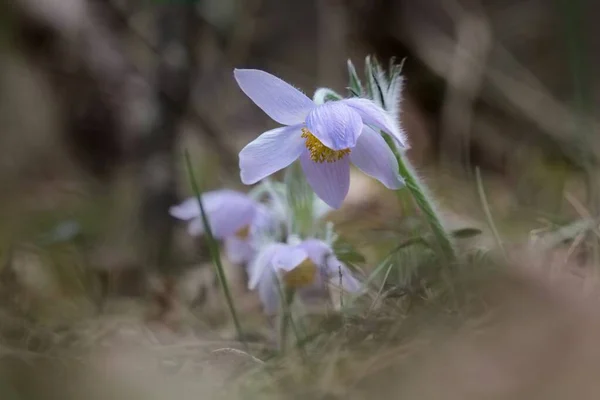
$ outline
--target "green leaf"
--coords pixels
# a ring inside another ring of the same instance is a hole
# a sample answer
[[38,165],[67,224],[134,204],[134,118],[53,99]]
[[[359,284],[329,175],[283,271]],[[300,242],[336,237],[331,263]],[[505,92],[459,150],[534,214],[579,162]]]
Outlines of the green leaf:
[[596,228],[598,225],[598,220],[594,219],[587,218],[578,220],[541,236],[541,242],[544,247],[550,249],[562,244],[566,241],[572,240],[578,236]]
[[385,79],[384,76],[383,71],[376,59],[369,56],[367,56],[365,62],[365,69],[367,77],[368,86],[370,98],[375,101],[379,101],[380,105],[384,108],[386,107],[385,100],[385,92],[383,91],[387,89],[387,82],[381,82],[381,78]]
[[341,238],[338,238],[334,244],[333,249],[337,257],[341,262],[354,264],[355,263],[363,263],[366,261],[365,257],[361,254],[348,242]]
[[376,88],[377,86],[375,82],[375,74],[373,70],[373,66],[371,60],[371,56],[367,56],[365,59],[365,65],[366,87],[366,95],[371,99],[375,99]]
[[331,89],[327,88],[319,88],[315,93],[313,97],[313,101],[317,104],[322,104],[329,101],[338,101],[343,99],[343,97]]
[[314,192],[308,183],[300,166],[299,162],[296,162],[286,169],[284,178],[287,202],[292,213],[290,231],[290,233],[296,234],[302,237],[308,236],[312,233],[313,225]]
[[348,60],[347,62],[349,78],[349,90],[351,95],[355,97],[359,97],[363,93],[363,89],[362,84],[354,66],[351,60]]

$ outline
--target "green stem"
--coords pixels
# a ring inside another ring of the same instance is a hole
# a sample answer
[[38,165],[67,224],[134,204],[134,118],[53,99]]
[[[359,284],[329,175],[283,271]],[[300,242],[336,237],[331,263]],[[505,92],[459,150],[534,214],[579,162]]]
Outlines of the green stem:
[[246,349],[248,348],[244,338],[243,332],[237,314],[235,306],[220,257],[220,253],[218,244],[212,233],[211,227],[207,217],[201,197],[201,193],[195,179],[189,154],[187,150],[185,152],[185,159],[191,186],[199,204],[203,224],[205,231],[205,235],[217,277],[226,299],[227,304],[233,320],[238,336]]
[[394,143],[391,143],[391,138],[386,136],[386,140],[390,146],[397,160],[399,168],[399,173],[404,180],[407,188],[416,204],[426,217],[427,222],[437,242],[440,251],[448,263],[454,262],[456,258],[454,246],[450,237],[443,226],[441,219],[437,212],[436,207],[424,184],[418,178],[412,166],[408,160],[399,153]]
[[[288,325],[293,322],[291,316],[291,306],[295,293],[293,289],[288,288],[284,286],[278,285],[280,294],[282,309],[280,313],[279,330],[279,349],[281,354],[285,353],[286,347],[287,347]],[[293,331],[296,331],[295,326]],[[298,335],[297,331],[295,335]],[[296,340],[299,340],[298,336]]]

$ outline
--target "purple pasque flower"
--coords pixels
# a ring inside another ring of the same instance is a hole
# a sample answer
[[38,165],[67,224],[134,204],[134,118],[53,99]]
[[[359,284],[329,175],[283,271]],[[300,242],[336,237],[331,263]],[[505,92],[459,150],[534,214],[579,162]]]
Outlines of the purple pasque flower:
[[265,132],[240,151],[241,181],[246,184],[253,184],[286,167],[299,158],[309,183],[317,195],[333,208],[339,208],[348,192],[350,180],[350,162],[367,174],[375,178],[391,189],[398,189],[404,183],[398,174],[398,165],[393,153],[383,138],[372,126],[388,133],[404,146],[403,134],[387,112],[370,100],[362,98],[350,98],[318,105],[301,92],[279,78],[260,70],[236,69],[234,75],[242,91],[272,119],[285,126]]
[[294,289],[301,298],[310,298],[316,293],[326,293],[328,283],[340,284],[343,290],[353,293],[359,292],[362,286],[357,279],[353,277],[347,266],[337,259],[331,247],[324,242],[316,239],[307,239],[297,245],[292,245],[280,243],[271,243],[265,246],[261,250],[248,266],[249,284],[249,289],[258,291],[259,297],[267,314],[272,314],[277,312],[280,303],[279,282],[288,287]]
[[[249,261],[253,257],[255,245],[254,240],[257,235],[270,229],[275,223],[274,219],[267,208],[244,193],[228,189],[224,189],[202,193],[202,200],[213,235],[218,240],[223,240],[227,258],[234,263],[241,263]],[[193,236],[198,236],[204,234],[204,227],[198,202],[195,196],[169,208],[170,215],[181,220],[188,221],[188,233]]]

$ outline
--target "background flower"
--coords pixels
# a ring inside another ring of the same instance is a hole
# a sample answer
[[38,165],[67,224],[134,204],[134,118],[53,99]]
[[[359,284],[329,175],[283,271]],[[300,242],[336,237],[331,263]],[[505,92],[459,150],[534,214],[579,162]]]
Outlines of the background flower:
[[[241,263],[249,261],[254,254],[255,248],[255,242],[261,234],[269,231],[274,225],[276,221],[269,209],[243,193],[233,190],[225,189],[205,193],[201,196],[214,238],[223,240],[227,257],[232,263]],[[204,227],[197,198],[192,197],[177,205],[170,208],[169,212],[174,217],[188,222],[188,232],[195,237],[204,233]]]
[[248,266],[249,284],[249,289],[257,290],[265,311],[268,315],[274,313],[279,309],[279,290],[277,285],[281,282],[288,287],[294,289],[301,298],[313,297],[315,293],[326,294],[328,289],[328,283],[341,284],[341,288],[347,292],[355,293],[361,290],[361,284],[351,273],[347,266],[338,260],[330,246],[318,239],[307,239],[297,245],[291,245],[280,243],[273,243],[265,246]]

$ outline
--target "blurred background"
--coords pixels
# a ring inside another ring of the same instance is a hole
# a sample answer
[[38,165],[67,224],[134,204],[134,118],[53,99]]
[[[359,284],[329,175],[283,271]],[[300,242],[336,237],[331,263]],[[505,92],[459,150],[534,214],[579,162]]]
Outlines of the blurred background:
[[[324,86],[347,94],[347,58],[362,72],[365,55],[373,54],[383,65],[404,60],[405,88],[402,103],[402,124],[412,145],[407,155],[439,200],[449,225],[487,227],[474,170],[480,168],[490,208],[509,249],[518,247],[535,232],[551,231],[581,218],[596,218],[600,207],[596,110],[600,92],[595,72],[600,66],[600,33],[594,20],[600,13],[599,1],[561,0],[10,0],[0,3],[0,270],[1,348],[19,349],[21,355],[53,348],[57,330],[100,325],[107,314],[112,328],[118,315],[140,313],[160,322],[182,319],[178,303],[194,315],[194,332],[205,333],[228,324],[203,242],[187,237],[185,229],[168,215],[168,208],[191,194],[182,154],[187,149],[205,190],[227,186],[244,190],[239,179],[237,154],[244,145],[274,124],[242,94],[232,76],[233,68],[259,68],[278,76],[309,94]],[[347,239],[366,254],[367,264],[376,263],[383,253],[377,235],[365,237],[365,229],[391,229],[404,218],[395,196],[364,176],[354,176],[347,204],[332,216]],[[243,278],[232,265],[232,285],[245,297]],[[245,312],[260,310],[252,295],[241,306]],[[591,257],[583,256],[568,262],[588,264]],[[476,245],[490,244],[485,232]],[[263,319],[254,322],[259,333]]]

